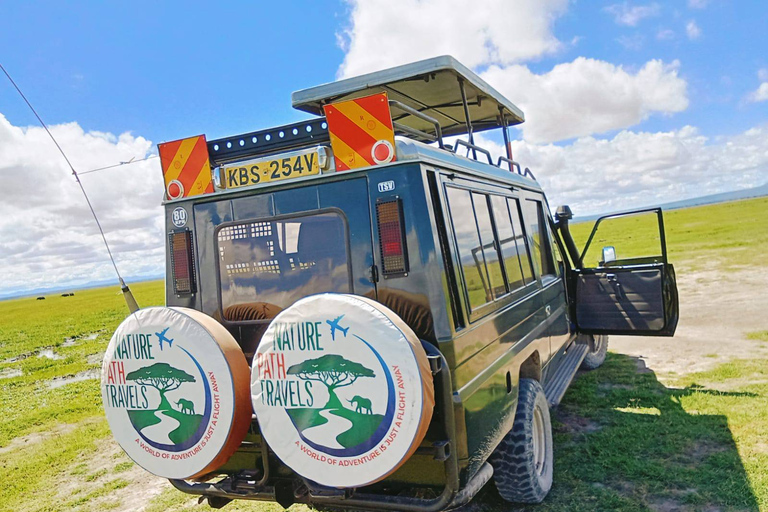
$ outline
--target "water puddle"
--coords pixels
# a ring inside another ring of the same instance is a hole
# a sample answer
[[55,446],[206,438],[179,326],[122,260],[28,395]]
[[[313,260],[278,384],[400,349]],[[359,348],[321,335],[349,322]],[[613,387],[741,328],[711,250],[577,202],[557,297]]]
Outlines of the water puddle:
[[47,358],[53,360],[59,360],[64,358],[61,355],[56,353],[52,348],[44,348],[46,349],[41,349],[37,355],[38,358]]
[[2,362],[7,364],[8,363],[12,363],[20,361],[32,356],[32,353],[26,353],[17,356],[6,359]]
[[91,341],[97,339],[101,332],[95,332],[85,335],[77,335],[70,337],[65,338],[63,344],[60,346],[65,347],[73,346],[79,340]]
[[104,358],[104,354],[102,353],[98,353],[90,355],[86,358],[86,362],[89,364],[100,364],[102,363]]
[[21,369],[14,369],[11,368],[0,371],[0,379],[4,379],[13,378],[17,377],[22,376],[23,373]]
[[70,383],[96,379],[100,378],[100,370],[96,369],[92,369],[76,373],[78,374],[62,377],[56,377],[49,381],[48,384],[49,388],[53,389],[61,387]]

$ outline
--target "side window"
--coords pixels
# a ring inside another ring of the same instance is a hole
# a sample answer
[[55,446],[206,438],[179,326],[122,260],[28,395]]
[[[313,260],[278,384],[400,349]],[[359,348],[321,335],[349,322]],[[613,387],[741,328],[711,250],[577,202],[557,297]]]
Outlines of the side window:
[[[515,213],[519,232],[513,226],[507,201],[504,197],[492,195],[491,200],[494,218],[496,222],[498,236],[510,291],[513,291],[522,287],[531,280],[530,264],[523,234],[519,227],[520,223],[516,209],[516,201],[511,199],[515,204]],[[528,275],[527,281],[520,261],[526,261]]]
[[535,280],[533,271],[531,257],[521,219],[521,213],[518,199],[508,198],[507,203],[513,224],[518,255],[519,253],[523,279],[527,285]]
[[479,235],[473,209],[472,199],[469,191],[446,186],[446,191],[448,198],[451,219],[458,247],[459,257],[469,301],[470,309],[475,309],[492,300],[492,296],[487,283],[487,275],[484,262]]
[[534,260],[540,271],[542,278],[549,276],[556,276],[557,272],[552,251],[552,245],[548,235],[547,222],[542,203],[535,200],[525,200],[526,218],[533,243],[532,251]]
[[488,196],[484,194],[473,192],[472,195],[476,220],[478,227],[482,244],[481,249],[485,261],[490,291],[490,294],[494,299],[506,294],[507,290],[502,272],[488,204]]

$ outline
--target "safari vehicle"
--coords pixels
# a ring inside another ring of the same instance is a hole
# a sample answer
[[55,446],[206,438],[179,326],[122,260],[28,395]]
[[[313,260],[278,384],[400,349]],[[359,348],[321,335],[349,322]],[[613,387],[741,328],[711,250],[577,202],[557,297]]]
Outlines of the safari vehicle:
[[[319,117],[302,122],[211,141],[198,137],[160,145],[166,188],[167,308],[149,308],[155,318],[128,319],[113,338],[105,360],[105,402],[115,436],[129,421],[133,428],[120,443],[136,461],[185,492],[202,496],[216,509],[236,499],[300,503],[335,509],[438,511],[465,505],[491,478],[504,499],[526,503],[541,502],[552,485],[553,449],[549,409],[560,401],[578,368],[595,369],[605,360],[609,334],[673,336],[677,322],[678,304],[674,270],[667,260],[661,210],[655,209],[600,218],[581,252],[569,232],[570,209],[561,206],[554,217],[534,173],[513,161],[507,127],[524,122],[523,112],[452,57],[439,57],[293,93],[293,107]],[[618,259],[616,243],[594,258],[598,241],[636,225],[655,230],[659,247]],[[230,367],[211,382],[219,352],[214,346],[194,354],[189,339],[198,335],[181,325],[191,318],[217,341]],[[500,129],[508,152],[497,160],[475,143],[474,133]],[[112,370],[111,365],[169,357],[180,346],[188,369],[163,363]],[[194,469],[185,469],[216,440],[214,415],[229,428],[212,455]],[[116,419],[123,385],[142,384]],[[250,395],[243,402],[241,390],[243,359],[250,368]]]

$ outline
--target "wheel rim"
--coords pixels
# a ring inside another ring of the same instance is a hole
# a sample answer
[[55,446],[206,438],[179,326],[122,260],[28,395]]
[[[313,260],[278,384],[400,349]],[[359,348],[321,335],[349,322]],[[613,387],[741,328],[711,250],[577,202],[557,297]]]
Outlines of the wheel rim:
[[604,337],[602,336],[594,336],[593,339],[593,343],[594,349],[590,352],[595,353],[601,352],[600,351],[604,342]]
[[544,425],[544,421],[541,409],[535,406],[533,418],[533,446],[534,462],[537,475],[541,476],[544,472],[546,463],[546,435]]

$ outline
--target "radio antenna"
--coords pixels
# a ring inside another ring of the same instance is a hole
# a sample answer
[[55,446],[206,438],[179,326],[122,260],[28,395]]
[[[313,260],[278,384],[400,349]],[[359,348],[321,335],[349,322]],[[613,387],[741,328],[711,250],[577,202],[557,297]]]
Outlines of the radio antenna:
[[67,156],[43,120],[19,87],[4,67],[0,63],[0,68],[6,76],[27,105],[51,139],[65,160],[82,192],[86,202],[92,214],[101,236],[113,267],[117,275],[125,301],[131,313],[137,311],[139,307],[130,289],[121,276],[99,220],[89,198],[75,169]]

